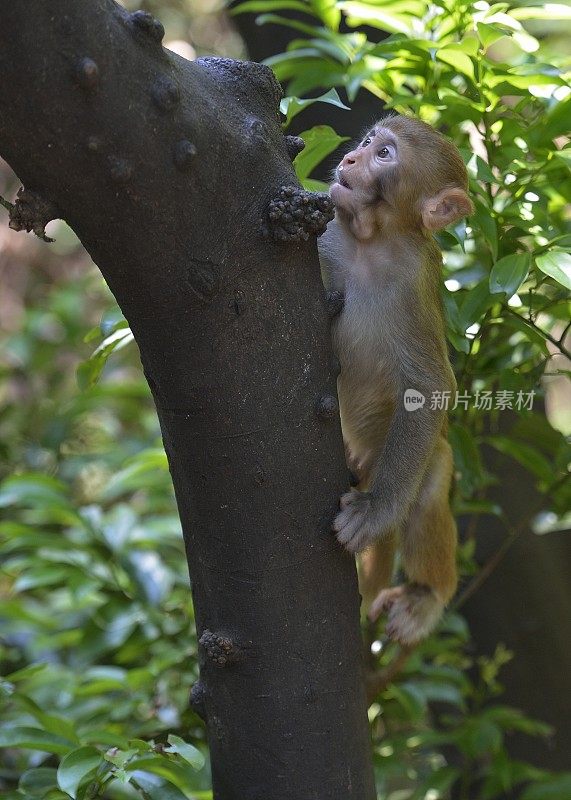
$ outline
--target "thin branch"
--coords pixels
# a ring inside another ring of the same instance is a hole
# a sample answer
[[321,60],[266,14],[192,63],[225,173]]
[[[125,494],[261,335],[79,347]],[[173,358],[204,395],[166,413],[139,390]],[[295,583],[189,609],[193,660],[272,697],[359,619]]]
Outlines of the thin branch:
[[366,686],[368,703],[371,704],[380,693],[393,681],[396,676],[403,668],[417,646],[416,644],[408,646],[401,645],[398,652],[386,668],[373,673],[369,673],[366,677]]
[[561,340],[558,340],[542,328],[537,325],[534,321],[519,314],[508,307],[504,307],[503,311],[514,317],[525,322],[543,337],[557,348],[562,355],[571,360],[571,352],[563,345]]
[[533,517],[542,509],[545,498],[562,485],[571,477],[571,473],[566,473],[550,485],[543,493],[537,504],[521,518],[517,524],[508,530],[507,536],[498,549],[483,566],[480,571],[452,605],[451,610],[458,611],[474,594],[495,570],[518,537],[528,526]]

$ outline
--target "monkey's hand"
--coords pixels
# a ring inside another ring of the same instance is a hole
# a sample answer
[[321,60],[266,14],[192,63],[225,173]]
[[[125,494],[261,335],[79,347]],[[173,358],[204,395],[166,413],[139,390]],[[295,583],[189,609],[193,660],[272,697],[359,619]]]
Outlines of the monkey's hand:
[[390,638],[406,646],[415,644],[426,637],[436,625],[445,606],[429,586],[411,583],[387,589],[382,590],[371,605],[367,616],[374,622],[384,611],[389,615],[385,631]]
[[333,523],[333,528],[339,542],[351,552],[356,553],[371,545],[373,541],[387,533],[391,528],[391,519],[381,510],[376,507],[372,494],[368,492],[363,492],[354,488],[341,497],[340,504],[341,508]]

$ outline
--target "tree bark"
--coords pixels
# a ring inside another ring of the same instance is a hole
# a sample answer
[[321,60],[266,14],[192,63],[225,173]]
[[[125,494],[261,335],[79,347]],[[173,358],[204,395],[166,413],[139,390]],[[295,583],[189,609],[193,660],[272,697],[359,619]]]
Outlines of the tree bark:
[[215,59],[190,63],[161,48],[162,26],[141,11],[133,16],[110,0],[12,0],[0,9],[0,151],[28,189],[20,210],[33,228],[57,214],[71,225],[99,267],[133,329],[157,408],[183,526],[201,647],[201,679],[193,694],[195,707],[205,714],[210,746],[215,797],[224,800],[370,800],[374,795],[361,660],[358,594],[353,560],[334,544],[329,527],[347,479],[338,419],[316,414],[316,397],[335,394],[335,365],[330,355],[315,241],[277,242],[261,233],[268,205],[284,185],[297,183],[278,120],[279,88],[268,70],[258,65]]

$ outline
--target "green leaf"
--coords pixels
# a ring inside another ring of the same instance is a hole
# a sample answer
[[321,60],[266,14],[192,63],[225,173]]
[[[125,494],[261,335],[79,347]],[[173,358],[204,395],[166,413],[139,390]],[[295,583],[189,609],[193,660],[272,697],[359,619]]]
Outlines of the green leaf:
[[275,24],[282,25],[299,31],[310,37],[317,37],[325,32],[325,29],[299,21],[299,20],[281,16],[276,14],[269,13],[260,15],[256,19],[256,25]]
[[105,500],[115,499],[122,494],[142,488],[157,486],[164,472],[165,481],[168,481],[168,462],[165,452],[162,448],[147,448],[129,460],[126,466],[111,477],[106,487],[101,494]]
[[546,20],[550,21],[561,20],[571,20],[571,7],[567,5],[556,3],[546,3],[541,5],[536,6],[528,5],[530,6],[512,8],[509,12],[511,16],[518,20]]
[[236,15],[244,13],[253,13],[278,11],[284,9],[299,11],[307,14],[311,14],[311,10],[306,3],[296,0],[246,0],[246,2],[242,2],[230,10],[230,15]]
[[135,771],[143,771],[152,773],[166,780],[175,786],[190,800],[194,800],[194,795],[189,781],[190,777],[188,769],[168,758],[156,754],[153,756],[144,757],[134,760],[125,766],[126,772],[131,773]]
[[47,713],[30,698],[18,692],[17,698],[17,702],[30,713],[45,730],[69,740],[73,742],[78,742],[78,738],[75,732],[72,722],[66,718]]
[[410,34],[412,30],[416,8],[412,1],[407,4],[405,13],[398,13],[393,10],[394,6],[388,5],[374,5],[352,0],[345,0],[336,4],[346,16],[348,25],[356,27],[365,23],[388,32]]
[[454,767],[444,766],[434,770],[416,790],[409,800],[425,800],[426,796],[435,797],[443,797],[448,796],[448,791],[461,774],[460,770]]
[[177,753],[196,770],[200,769],[204,766],[205,760],[203,755],[198,749],[184,741],[183,739],[173,734],[169,734],[168,739],[168,743],[172,746],[169,748],[165,748],[166,752]]
[[545,274],[549,276],[566,288],[571,290],[571,254],[565,251],[559,250],[553,250],[543,255],[537,256],[535,260],[536,266]]
[[494,753],[486,773],[486,777],[479,796],[479,800],[492,800],[500,795],[511,794],[510,790],[513,788],[513,778],[511,766],[511,761],[504,749],[500,749],[497,753]]
[[567,147],[567,148],[553,152],[554,157],[559,159],[563,161],[567,165],[571,166],[571,147]]
[[37,567],[21,575],[15,582],[13,588],[16,593],[24,592],[34,588],[64,584],[69,578],[69,571],[67,566],[53,566]]
[[305,143],[305,147],[297,156],[294,161],[294,165],[299,179],[302,181],[308,177],[318,164],[341,144],[349,138],[340,136],[330,126],[324,125],[320,125],[299,134]]
[[491,436],[485,440],[497,450],[502,453],[510,456],[516,460],[529,471],[540,479],[549,482],[556,477],[554,473],[554,466],[551,461],[547,458],[533,446],[524,442],[505,436]]
[[452,423],[449,430],[449,438],[454,454],[454,461],[458,476],[458,481],[463,494],[469,496],[474,490],[483,485],[484,475],[478,448],[471,431],[464,425]]
[[501,74],[493,75],[489,73],[485,75],[484,83],[490,88],[495,89],[496,93],[504,91],[510,87],[521,90],[523,94],[527,94],[527,90],[534,86],[558,86],[565,85],[564,80],[558,76],[546,75],[542,73],[531,75],[518,75],[511,72],[501,72]]
[[0,487],[0,508],[16,506],[33,509],[38,516],[42,516],[43,521],[58,522],[64,524],[78,524],[84,526],[85,522],[72,503],[67,495],[68,487],[54,478],[36,473],[25,473],[6,478]]
[[129,328],[127,320],[123,316],[119,308],[109,309],[103,316],[98,327],[91,329],[84,337],[83,341],[87,343],[101,337],[105,338],[108,337],[117,330],[125,329]]
[[465,332],[472,324],[479,323],[486,310],[497,301],[490,293],[489,288],[489,281],[485,280],[480,283],[470,290],[465,296],[459,310],[459,319],[460,329]]
[[72,751],[65,756],[60,763],[57,772],[57,780],[59,788],[75,799],[77,795],[77,791],[81,781],[98,767],[103,760],[102,753],[95,748],[90,746],[85,746]]
[[475,156],[476,172],[476,176],[479,181],[491,183],[492,184],[497,183],[497,180],[490,168],[487,162],[483,160],[480,156]]
[[448,227],[444,232],[451,236],[454,241],[459,244],[463,251],[465,251],[466,235],[466,229],[467,227],[465,218],[461,220],[454,224]]
[[531,325],[524,318],[517,314],[513,314],[509,315],[506,315],[502,322],[508,328],[512,328],[517,330],[524,334],[525,338],[539,347],[546,356],[548,354],[547,341],[541,331]]
[[526,788],[521,796],[521,800],[571,800],[571,772],[567,772],[549,778]]
[[117,747],[113,747],[103,754],[104,759],[117,767],[122,768],[128,763],[133,756],[138,754],[141,750],[137,749],[121,750]]
[[21,776],[18,785],[19,790],[25,796],[42,798],[50,791],[57,788],[57,772],[55,768],[48,768],[42,767],[25,771]]
[[304,188],[309,191],[327,193],[329,189],[329,184],[322,181],[306,178],[302,182]]
[[338,30],[341,18],[341,12],[336,3],[335,0],[310,0],[310,4],[313,11],[328,27],[336,31]]
[[477,27],[478,34],[484,48],[486,49],[489,47],[501,38],[506,35],[506,31],[498,26],[488,23],[478,22],[476,27]]
[[42,503],[68,506],[69,502],[66,497],[67,487],[62,483],[51,477],[33,473],[28,473],[7,478],[0,487],[0,508],[21,504],[29,506]]
[[39,728],[20,726],[9,727],[5,726],[0,731],[0,747],[9,747],[36,750],[62,755],[68,752],[75,743],[57,735]]
[[411,682],[406,682],[398,684],[391,684],[385,692],[385,697],[393,699],[397,701],[404,711],[409,719],[413,720],[417,720],[422,718],[426,712],[427,706],[426,699],[416,685]]
[[114,332],[120,329],[126,329],[129,327],[127,321],[124,317],[119,306],[114,307],[106,310],[102,316],[99,327],[101,334],[104,338],[107,337]]
[[509,730],[520,731],[529,735],[536,736],[548,736],[553,734],[553,728],[549,725],[543,722],[527,717],[521,710],[507,706],[492,706],[484,711],[482,716],[490,719],[503,728]]
[[461,745],[467,754],[473,757],[478,757],[488,754],[498,752],[502,745],[503,737],[501,729],[495,723],[488,719],[482,718],[468,718],[464,725],[464,732],[461,741]]
[[286,116],[285,126],[287,127],[295,116],[308,107],[318,102],[330,104],[346,110],[350,110],[341,100],[335,89],[331,89],[320,97],[310,98],[286,97],[281,100],[280,107],[280,112]]
[[6,676],[11,682],[16,683],[27,680],[40,673],[45,673],[48,669],[48,665],[45,663],[37,663],[35,664],[30,664],[20,669],[10,673]]
[[470,343],[469,339],[464,336],[459,334],[451,329],[447,329],[447,336],[450,342],[455,349],[459,352],[467,354],[470,352]]
[[531,262],[531,257],[529,253],[523,254],[513,254],[505,256],[497,261],[492,268],[489,280],[489,287],[492,294],[504,292],[507,298],[512,297],[517,291],[527,276]]
[[454,502],[455,513],[458,515],[463,514],[487,514],[495,516],[502,516],[502,511],[501,506],[490,501],[482,500],[463,500],[460,498]]
[[462,708],[465,706],[465,701],[459,688],[453,684],[446,682],[424,680],[422,681],[415,681],[414,685],[419,694],[428,702],[434,702],[447,703]]
[[559,135],[568,135],[569,129],[569,118],[571,111],[571,93],[565,99],[552,105],[548,112],[541,119],[541,125],[537,127],[537,133],[541,138],[542,141],[548,141],[553,139]]
[[[131,783],[142,790],[144,798],[149,798],[149,800],[188,800],[188,795],[182,792],[163,779],[150,773],[146,773],[143,771],[136,771],[131,774]],[[193,800],[198,800],[198,793],[193,793]]]
[[472,224],[480,230],[485,240],[489,247],[493,259],[497,259],[498,247],[498,235],[496,222],[489,209],[478,197],[475,202],[475,213],[471,219]]
[[126,327],[126,323],[121,322],[116,325],[114,330],[106,337],[87,360],[80,364],[77,370],[77,381],[80,389],[84,390],[91,387],[96,384],[109,357],[113,353],[122,349],[135,339],[134,338],[130,328]]
[[468,77],[471,81],[475,81],[474,69],[474,65],[470,57],[457,46],[452,45],[440,48],[436,51],[436,58],[441,61],[453,67],[458,72]]

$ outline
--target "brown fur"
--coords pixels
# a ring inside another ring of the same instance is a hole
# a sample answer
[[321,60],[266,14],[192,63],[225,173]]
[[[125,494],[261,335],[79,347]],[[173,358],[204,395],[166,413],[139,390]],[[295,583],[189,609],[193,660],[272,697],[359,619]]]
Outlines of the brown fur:
[[[330,191],[336,207],[336,216],[319,243],[326,289],[344,292],[344,308],[333,324],[333,342],[342,366],[338,384],[343,432],[351,465],[362,480],[358,488],[344,495],[333,527],[340,542],[353,552],[365,551],[361,559],[361,589],[371,617],[388,612],[387,632],[405,645],[419,640],[433,628],[456,587],[455,547],[456,531],[448,500],[452,471],[452,455],[446,439],[447,422],[444,411],[429,409],[432,392],[454,391],[455,383],[448,359],[442,306],[440,298],[441,255],[431,233],[473,211],[467,192],[467,173],[456,147],[419,119],[393,116],[376,124],[359,146],[343,157]],[[409,583],[389,590],[395,546],[399,539],[403,564]],[[406,389],[415,389],[426,397],[425,407],[412,411],[405,410],[403,399]]]

